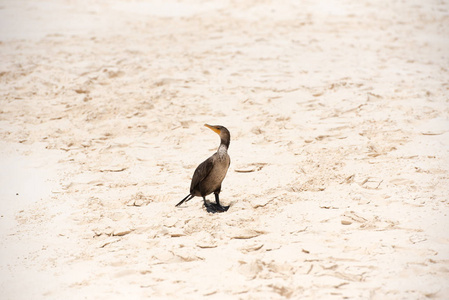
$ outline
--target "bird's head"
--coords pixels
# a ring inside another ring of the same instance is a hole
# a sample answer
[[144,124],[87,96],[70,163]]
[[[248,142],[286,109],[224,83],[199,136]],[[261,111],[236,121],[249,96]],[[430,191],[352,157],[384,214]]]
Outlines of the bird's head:
[[206,128],[207,127],[218,134],[220,137],[222,143],[229,147],[230,139],[230,133],[226,127],[219,125],[213,125],[205,124]]

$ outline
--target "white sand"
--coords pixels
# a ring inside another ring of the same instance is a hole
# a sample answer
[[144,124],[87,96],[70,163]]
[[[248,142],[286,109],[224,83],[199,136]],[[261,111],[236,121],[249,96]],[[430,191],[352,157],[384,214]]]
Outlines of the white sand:
[[[449,292],[449,6],[446,1],[318,1],[204,1],[101,1],[24,1],[3,0],[0,5],[0,156],[0,255],[1,299],[113,299],[158,298],[271,299],[282,298],[447,299]],[[195,166],[214,152],[220,140],[204,123],[225,125],[231,132],[231,168],[223,184],[222,201],[232,205],[227,213],[212,215],[205,211],[198,197],[179,209],[173,206],[187,194]]]

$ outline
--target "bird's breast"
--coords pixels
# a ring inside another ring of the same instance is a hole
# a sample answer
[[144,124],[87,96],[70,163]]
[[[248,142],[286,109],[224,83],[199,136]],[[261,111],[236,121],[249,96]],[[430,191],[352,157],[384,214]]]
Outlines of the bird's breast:
[[227,154],[223,156],[216,156],[214,161],[214,165],[211,171],[207,177],[202,184],[203,187],[207,194],[212,193],[220,187],[222,182],[226,175],[230,163],[230,159]]
[[210,174],[211,179],[214,179],[221,184],[221,182],[224,178],[226,175],[230,163],[230,159],[228,155],[223,155],[225,156],[218,156],[216,160],[213,168]]

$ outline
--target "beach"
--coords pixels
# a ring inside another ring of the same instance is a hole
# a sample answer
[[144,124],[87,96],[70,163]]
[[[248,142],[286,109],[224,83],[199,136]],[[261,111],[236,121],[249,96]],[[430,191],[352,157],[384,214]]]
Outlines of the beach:
[[[3,299],[286,299],[448,299],[449,288],[449,2],[445,1],[214,1],[175,0],[166,2],[135,0],[56,1],[4,0],[0,5],[0,287]],[[221,187],[220,201],[231,208],[225,213],[209,214],[198,196],[178,208],[174,206],[188,194],[194,169],[218,149],[220,138],[203,124],[224,125],[231,133],[230,149],[231,165]]]

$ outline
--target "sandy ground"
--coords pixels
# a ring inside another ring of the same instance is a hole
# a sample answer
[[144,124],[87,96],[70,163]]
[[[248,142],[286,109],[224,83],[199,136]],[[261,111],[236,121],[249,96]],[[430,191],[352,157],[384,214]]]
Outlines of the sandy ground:
[[[166,1],[60,1],[3,0],[0,4],[0,198],[0,288],[3,299],[127,299],[146,298],[277,299],[285,298],[318,299],[448,299],[449,289],[449,3],[445,1]],[[222,201],[232,206],[226,214],[207,214],[198,197],[178,209],[173,206],[187,194],[194,168],[217,149],[220,139],[202,124],[222,124],[231,131],[231,167],[223,184]]]

